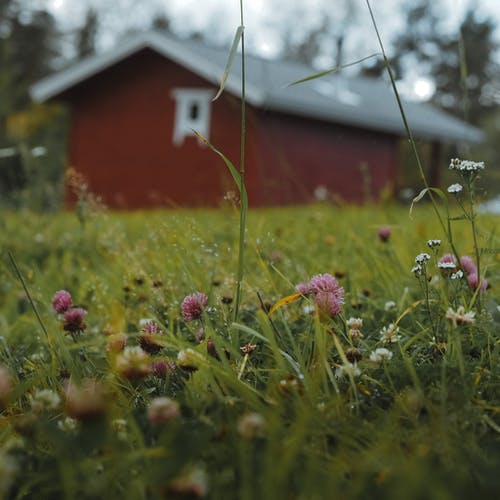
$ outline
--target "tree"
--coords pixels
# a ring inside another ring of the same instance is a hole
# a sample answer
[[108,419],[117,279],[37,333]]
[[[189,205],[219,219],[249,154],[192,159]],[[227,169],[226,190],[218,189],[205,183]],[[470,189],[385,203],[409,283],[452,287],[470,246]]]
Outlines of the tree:
[[[499,45],[494,38],[496,26],[492,19],[481,19],[476,10],[471,7],[466,13],[456,33],[444,32],[441,21],[444,17],[437,3],[430,0],[421,0],[406,5],[406,21],[402,31],[393,39],[394,54],[390,61],[391,67],[397,79],[411,75],[431,78],[435,82],[436,88],[433,102],[453,114],[474,124],[479,124],[482,118],[495,108],[495,87],[492,83],[500,76],[499,66],[494,57]],[[370,75],[380,75],[385,71],[384,62],[380,60],[364,68],[364,73]]]
[[435,102],[450,112],[468,120],[472,123],[478,124],[499,105],[491,91],[493,87],[491,82],[497,81],[500,76],[500,67],[493,57],[499,45],[494,39],[496,24],[490,19],[481,20],[475,10],[470,9],[466,14],[460,26],[459,32],[455,37],[444,42],[441,46],[441,56],[434,61],[432,71],[436,84],[436,91]]
[[344,61],[344,50],[348,42],[356,33],[355,25],[360,13],[356,3],[349,0],[344,0],[336,3],[336,7],[333,11],[330,5],[326,3],[318,9],[317,15],[310,26],[297,29],[297,22],[307,18],[307,7],[298,7],[294,9],[287,7],[282,10],[288,12],[288,21],[279,20],[281,26],[286,26],[282,35],[284,47],[282,53],[284,58],[298,61],[308,64],[314,64],[320,58],[324,61],[328,60],[330,65],[340,66]]
[[99,29],[99,19],[97,11],[90,6],[87,10],[83,26],[78,30],[76,44],[77,54],[78,58],[88,57],[96,52],[96,41]]

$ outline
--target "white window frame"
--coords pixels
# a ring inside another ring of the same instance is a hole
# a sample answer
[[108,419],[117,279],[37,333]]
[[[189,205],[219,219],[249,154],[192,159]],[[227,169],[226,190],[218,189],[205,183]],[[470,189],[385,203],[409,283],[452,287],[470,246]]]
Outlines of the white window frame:
[[[182,145],[186,137],[195,136],[193,130],[198,132],[209,141],[211,112],[211,102],[215,94],[212,89],[196,88],[174,88],[171,94],[176,102],[175,111],[173,133],[173,142],[177,147]],[[192,116],[194,107],[196,116]]]

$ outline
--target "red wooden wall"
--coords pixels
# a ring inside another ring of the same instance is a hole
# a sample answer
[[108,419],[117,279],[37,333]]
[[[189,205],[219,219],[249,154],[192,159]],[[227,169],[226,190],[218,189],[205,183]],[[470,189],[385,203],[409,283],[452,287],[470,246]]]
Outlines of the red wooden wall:
[[[211,87],[208,83],[196,75],[150,50],[144,50],[76,86],[61,97],[70,102],[72,116],[68,150],[68,164],[86,176],[93,192],[102,196],[104,203],[113,208],[145,208],[159,206],[219,205],[227,190],[236,190],[223,162],[207,148],[200,146],[194,137],[187,137],[180,147],[172,143],[175,107],[175,101],[171,96],[172,89],[179,87]],[[364,163],[370,170],[372,192],[377,193],[396,177],[398,140],[392,136],[257,110],[249,106],[247,124],[247,185],[251,206],[288,204],[310,201],[317,185],[324,185],[345,200],[358,202],[363,200],[363,179],[359,166]],[[238,164],[240,152],[240,104],[238,99],[226,93],[212,105],[210,137],[212,143]],[[69,196],[69,205],[75,200]]]

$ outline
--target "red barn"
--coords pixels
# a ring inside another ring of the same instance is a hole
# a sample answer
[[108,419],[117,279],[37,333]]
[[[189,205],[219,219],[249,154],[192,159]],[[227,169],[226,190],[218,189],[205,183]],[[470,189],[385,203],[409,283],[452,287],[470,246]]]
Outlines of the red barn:
[[[241,63],[235,60],[225,91],[218,100],[213,102],[229,51],[209,47],[191,40],[183,41],[155,33],[146,33],[123,41],[113,51],[91,57],[37,83],[31,90],[36,101],[55,99],[67,102],[71,111],[67,163],[86,176],[92,191],[100,195],[109,207],[128,209],[167,206],[219,205],[226,193],[236,189],[221,159],[198,141],[193,132],[197,129],[238,166],[240,154]],[[247,138],[246,145],[246,182],[251,206],[276,205],[305,202],[334,194],[339,200],[361,203],[369,193],[376,199],[382,190],[396,186],[400,157],[400,140],[406,133],[390,86],[382,81],[364,78],[346,78],[337,74],[289,87],[290,83],[314,72],[304,65],[249,56],[246,61]],[[480,131],[426,104],[406,103],[405,108],[415,137],[434,142],[481,141]]]

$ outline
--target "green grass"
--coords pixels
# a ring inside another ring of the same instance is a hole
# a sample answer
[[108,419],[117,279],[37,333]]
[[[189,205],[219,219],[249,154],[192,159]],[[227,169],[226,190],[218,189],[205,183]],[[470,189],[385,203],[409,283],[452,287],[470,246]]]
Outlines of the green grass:
[[[498,260],[495,253],[484,253],[482,265],[490,284],[473,324],[455,327],[444,317],[448,307],[471,303],[472,294],[466,286],[457,291],[438,271],[432,259],[427,267],[432,280],[427,287],[410,272],[417,254],[428,251],[427,239],[443,238],[430,206],[416,207],[412,221],[404,207],[336,207],[316,206],[249,211],[242,299],[238,323],[233,322],[232,298],[238,258],[237,212],[200,210],[127,214],[97,213],[81,225],[73,213],[51,216],[3,213],[0,222],[0,356],[13,382],[0,417],[0,484],[12,484],[5,498],[169,498],[202,495],[205,482],[209,498],[466,498],[480,493],[492,497],[498,489],[499,441],[498,361],[499,293],[497,288]],[[153,375],[131,379],[118,373],[115,354],[106,351],[109,334],[126,333],[128,346],[138,346],[143,317],[156,320],[164,332],[158,337],[162,348],[150,358],[176,362],[179,350],[194,349],[194,369],[177,367],[163,379]],[[281,307],[270,317],[261,308],[295,292],[294,285],[326,271],[337,276],[346,293],[342,314],[332,319],[311,314],[311,302],[304,298]],[[63,396],[68,375],[74,383],[87,378],[100,380],[106,396],[94,419],[76,414]],[[58,289],[70,290],[75,303],[88,309],[86,330],[73,338],[62,330],[60,318],[51,311],[51,298]],[[180,417],[155,426],[146,418],[149,403],[161,395],[179,403]],[[369,361],[370,352],[381,346],[379,331],[396,321],[403,340],[386,346],[394,354],[391,360],[380,364]],[[185,322],[181,314],[181,299],[196,290],[208,294],[208,306],[200,320]],[[461,254],[473,255],[474,242],[466,220],[453,222],[455,242]],[[361,353],[359,377],[337,377],[336,371],[354,345]],[[495,217],[480,218],[479,246],[496,248]],[[13,254],[49,336],[44,334],[6,253]],[[41,389],[49,389],[63,398],[58,404],[40,410],[33,401]],[[357,342],[348,337],[347,318],[362,317],[364,338]],[[378,241],[377,230],[383,224],[393,229],[389,243]],[[207,338],[212,339],[219,360],[207,353]],[[244,357],[239,347],[255,343],[256,350]],[[195,333],[203,326],[206,339],[198,344]],[[444,241],[436,256],[449,251]]]

